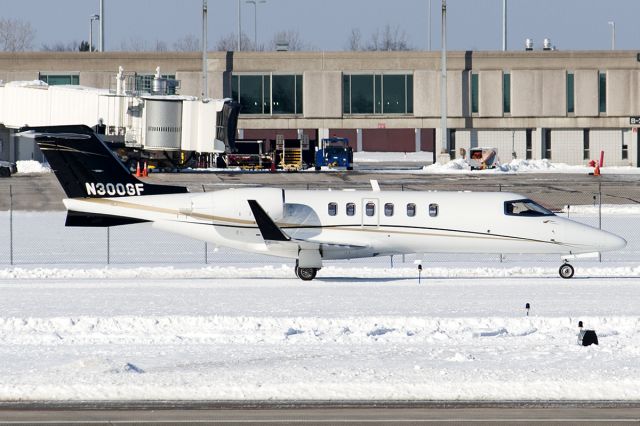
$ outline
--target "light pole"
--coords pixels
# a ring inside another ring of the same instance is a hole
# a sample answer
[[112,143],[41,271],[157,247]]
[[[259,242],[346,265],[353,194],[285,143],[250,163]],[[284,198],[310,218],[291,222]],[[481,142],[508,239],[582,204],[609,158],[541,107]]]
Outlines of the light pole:
[[441,40],[441,140],[442,148],[445,149],[448,154],[450,154],[449,143],[449,139],[447,133],[447,62],[446,31],[446,0],[442,0],[441,31],[442,31]]
[[608,21],[608,23],[611,27],[611,50],[615,50],[615,22],[613,21]]
[[502,28],[502,50],[505,51],[507,50],[507,0],[503,0],[503,7]]
[[241,25],[241,0],[237,0],[237,19],[238,17],[237,26],[238,26],[237,33],[237,51],[241,51],[241,38],[242,34]]
[[266,0],[246,0],[246,3],[255,5],[254,6],[254,49],[258,51],[257,36],[257,4],[260,3],[266,3]]
[[432,49],[432,0],[429,0],[428,3],[428,50],[431,51]]
[[100,16],[98,14],[94,14],[90,16],[90,25],[89,44],[89,52],[93,52],[93,48],[92,44],[93,40],[93,22],[99,20],[100,20]]
[[99,35],[99,50],[100,52],[104,52],[105,47],[104,40],[105,29],[104,28],[105,19],[104,0],[100,0],[99,5],[100,28]]

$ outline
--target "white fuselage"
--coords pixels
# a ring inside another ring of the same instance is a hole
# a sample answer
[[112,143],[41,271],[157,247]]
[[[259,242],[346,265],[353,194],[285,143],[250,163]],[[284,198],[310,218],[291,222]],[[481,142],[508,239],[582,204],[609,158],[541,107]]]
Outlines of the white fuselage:
[[[598,252],[624,247],[626,243],[621,237],[554,215],[532,216],[510,215],[505,212],[505,202],[527,198],[513,193],[363,191],[333,191],[287,190],[272,188],[248,188],[224,190],[210,193],[98,198],[67,199],[64,204],[70,210],[148,220],[158,229],[241,250],[298,259],[300,250],[307,246],[316,247],[323,259],[342,259],[408,253],[446,252],[457,253],[553,253],[567,255]],[[293,240],[291,244],[273,244],[263,238],[247,201],[256,200],[278,227]]]

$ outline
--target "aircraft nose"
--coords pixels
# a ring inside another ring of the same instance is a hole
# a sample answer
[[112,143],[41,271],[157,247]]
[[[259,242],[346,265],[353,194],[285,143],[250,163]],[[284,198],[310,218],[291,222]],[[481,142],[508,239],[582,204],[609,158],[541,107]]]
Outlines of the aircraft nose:
[[600,251],[618,250],[624,248],[627,244],[626,240],[614,234],[604,231],[599,231],[598,240],[597,244]]

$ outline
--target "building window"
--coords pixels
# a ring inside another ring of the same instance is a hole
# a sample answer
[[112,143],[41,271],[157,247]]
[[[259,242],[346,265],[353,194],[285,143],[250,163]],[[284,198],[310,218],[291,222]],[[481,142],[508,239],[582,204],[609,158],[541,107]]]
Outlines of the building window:
[[438,216],[439,208],[438,204],[432,204],[434,203],[430,204],[429,205],[429,215],[430,217],[434,217]]
[[533,158],[532,139],[532,129],[526,129],[525,131],[526,143],[526,147],[525,159],[529,160]]
[[371,217],[375,215],[375,203],[371,202],[368,202],[365,207],[365,212],[367,216]]
[[551,160],[552,159],[551,138],[551,130],[549,129],[544,129],[543,136],[543,158]]
[[478,113],[479,109],[479,78],[478,74],[471,74],[471,113]]
[[624,139],[622,143],[621,159],[624,160],[628,160],[628,146],[629,145],[625,144]]
[[589,160],[590,158],[590,133],[589,129],[584,129],[583,132],[583,160]]
[[574,78],[574,73],[568,73],[566,77],[566,86],[567,108],[567,113],[575,113]]
[[254,75],[232,75],[232,98],[242,105],[241,114],[302,114],[302,106],[303,100],[302,95],[303,75],[274,75],[270,74]]
[[414,203],[411,203],[407,204],[407,216],[412,217],[414,217],[416,214],[416,206]]
[[392,203],[386,203],[384,206],[384,215],[388,217],[393,216],[394,212],[394,204]]
[[79,74],[54,74],[40,73],[39,80],[43,81],[49,85],[79,85]]
[[503,113],[511,113],[510,105],[511,101],[510,96],[511,92],[510,87],[511,89],[511,81],[509,73],[504,73],[503,76]]
[[346,212],[347,216],[354,216],[356,211],[355,204],[353,203],[347,203],[346,208]]
[[328,204],[328,214],[331,216],[336,216],[337,212],[337,203],[333,202],[332,202]]
[[602,113],[606,113],[606,72],[600,72],[599,75],[599,112]]
[[413,76],[409,74],[345,74],[343,78],[343,114],[408,114],[413,113]]

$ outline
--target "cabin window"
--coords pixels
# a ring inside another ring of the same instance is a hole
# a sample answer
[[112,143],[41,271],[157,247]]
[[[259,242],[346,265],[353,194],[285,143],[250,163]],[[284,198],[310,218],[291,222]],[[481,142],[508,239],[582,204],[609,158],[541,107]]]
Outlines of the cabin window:
[[411,203],[407,204],[407,216],[412,217],[414,217],[416,213],[416,206],[414,203]]
[[439,209],[438,204],[437,204],[431,203],[433,204],[429,204],[429,215],[430,217],[434,217],[438,216],[438,213]]
[[386,203],[384,207],[384,215],[388,217],[393,216],[394,212],[394,204],[392,203]]
[[371,202],[368,202],[365,207],[365,212],[367,216],[371,217],[375,215],[375,203]]
[[337,203],[333,202],[332,202],[328,204],[328,214],[331,216],[336,216],[337,212]]
[[347,216],[354,216],[355,214],[356,208],[354,203],[347,203],[346,208],[346,212]]
[[525,216],[530,217],[549,216],[553,216],[554,213],[545,208],[531,200],[525,199],[521,200],[506,201],[504,204],[504,209],[505,215],[514,216]]

